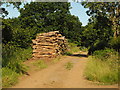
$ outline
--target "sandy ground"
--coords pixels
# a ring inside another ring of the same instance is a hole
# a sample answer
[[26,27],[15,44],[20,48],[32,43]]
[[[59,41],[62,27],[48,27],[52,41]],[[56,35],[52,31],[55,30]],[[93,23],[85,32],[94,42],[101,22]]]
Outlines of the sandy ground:
[[[75,56],[63,56],[60,61],[55,64],[50,65],[48,68],[36,71],[34,73],[30,73],[30,76],[27,76],[19,81],[20,82],[11,88],[118,88],[118,86],[116,85],[98,85],[90,81],[86,80],[83,74],[86,64],[87,60],[88,61],[87,57],[84,56],[84,55],[76,53],[76,54],[73,55]],[[73,68],[71,68],[71,70],[66,69],[65,66],[68,62],[72,62],[73,64]]]

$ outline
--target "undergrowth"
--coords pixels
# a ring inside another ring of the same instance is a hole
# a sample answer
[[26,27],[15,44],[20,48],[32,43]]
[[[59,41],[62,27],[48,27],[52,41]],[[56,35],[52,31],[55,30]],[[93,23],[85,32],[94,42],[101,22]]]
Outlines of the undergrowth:
[[12,70],[6,67],[4,68],[2,68],[2,87],[9,87],[16,84],[18,82],[18,78],[19,74],[18,74]]
[[85,70],[85,73],[84,73],[87,79],[90,80],[102,83],[103,84],[111,84],[118,83],[118,73],[119,75],[118,70],[118,61],[119,63],[118,53],[113,50],[109,49],[104,49],[106,50],[95,51],[95,53],[93,54],[94,55],[89,57],[89,62],[88,60],[87,66]]
[[23,64],[23,62],[32,57],[32,49],[31,47],[24,49],[26,48],[23,48],[17,47],[13,45],[14,46],[7,44],[9,45],[5,45],[3,46],[2,59],[2,71],[3,73],[2,78],[3,76],[2,81],[2,83],[4,87],[9,87],[15,84],[16,82],[17,84],[17,76],[18,78],[17,74],[18,75],[24,74],[27,70],[28,69],[26,65]]
[[79,52],[80,50],[79,46],[78,48],[77,45],[78,44],[70,43],[69,43],[68,47],[68,51],[64,53],[66,54],[64,55],[71,55],[76,52]]

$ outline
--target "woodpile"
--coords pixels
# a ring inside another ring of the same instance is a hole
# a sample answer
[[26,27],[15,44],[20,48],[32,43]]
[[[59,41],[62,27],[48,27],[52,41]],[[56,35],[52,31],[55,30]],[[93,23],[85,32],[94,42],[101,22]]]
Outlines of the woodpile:
[[33,44],[33,57],[36,58],[53,58],[59,55],[64,54],[67,50],[67,39],[65,39],[65,37],[60,34],[59,31],[51,31],[53,32],[43,33],[37,35],[35,40],[32,40]]

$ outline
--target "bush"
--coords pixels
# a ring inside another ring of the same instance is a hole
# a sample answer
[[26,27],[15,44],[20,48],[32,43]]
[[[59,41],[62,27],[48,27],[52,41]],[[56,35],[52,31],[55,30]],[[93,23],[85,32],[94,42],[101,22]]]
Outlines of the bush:
[[32,54],[32,49],[30,47],[26,49],[24,49],[14,46],[8,44],[3,46],[3,50],[2,55],[3,53],[2,67],[7,67],[18,73],[22,73],[26,71],[26,66],[21,63],[29,58],[31,58]]
[[103,61],[104,60],[108,60],[106,59],[114,56],[117,56],[118,54],[115,50],[111,49],[105,49],[103,50],[98,50],[93,53],[93,56],[97,59],[99,59]]
[[113,50],[108,49],[104,49],[106,50],[95,51],[93,55],[94,56],[89,57],[89,62],[88,60],[87,66],[85,70],[85,75],[88,80],[97,81],[103,83],[109,84],[118,83],[118,72],[119,74],[118,69],[118,64],[119,62],[118,53]]
[[111,39],[109,43],[111,47],[115,49],[120,52],[120,35],[119,37],[113,38]]
[[88,51],[88,55],[92,55],[95,51],[100,50],[102,50],[106,48],[107,46],[108,48],[108,42],[103,40],[99,41],[101,40],[96,40],[96,42],[94,42],[94,44],[90,46],[89,47]]
[[6,67],[4,68],[2,68],[2,87],[9,87],[16,84],[18,81],[18,74],[12,70]]

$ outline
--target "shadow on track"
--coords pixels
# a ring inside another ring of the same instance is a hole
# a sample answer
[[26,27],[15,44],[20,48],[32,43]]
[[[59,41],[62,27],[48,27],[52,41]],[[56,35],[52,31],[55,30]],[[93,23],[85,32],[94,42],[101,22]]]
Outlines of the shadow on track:
[[84,54],[71,54],[68,56],[72,56],[81,57],[88,57],[88,55]]

